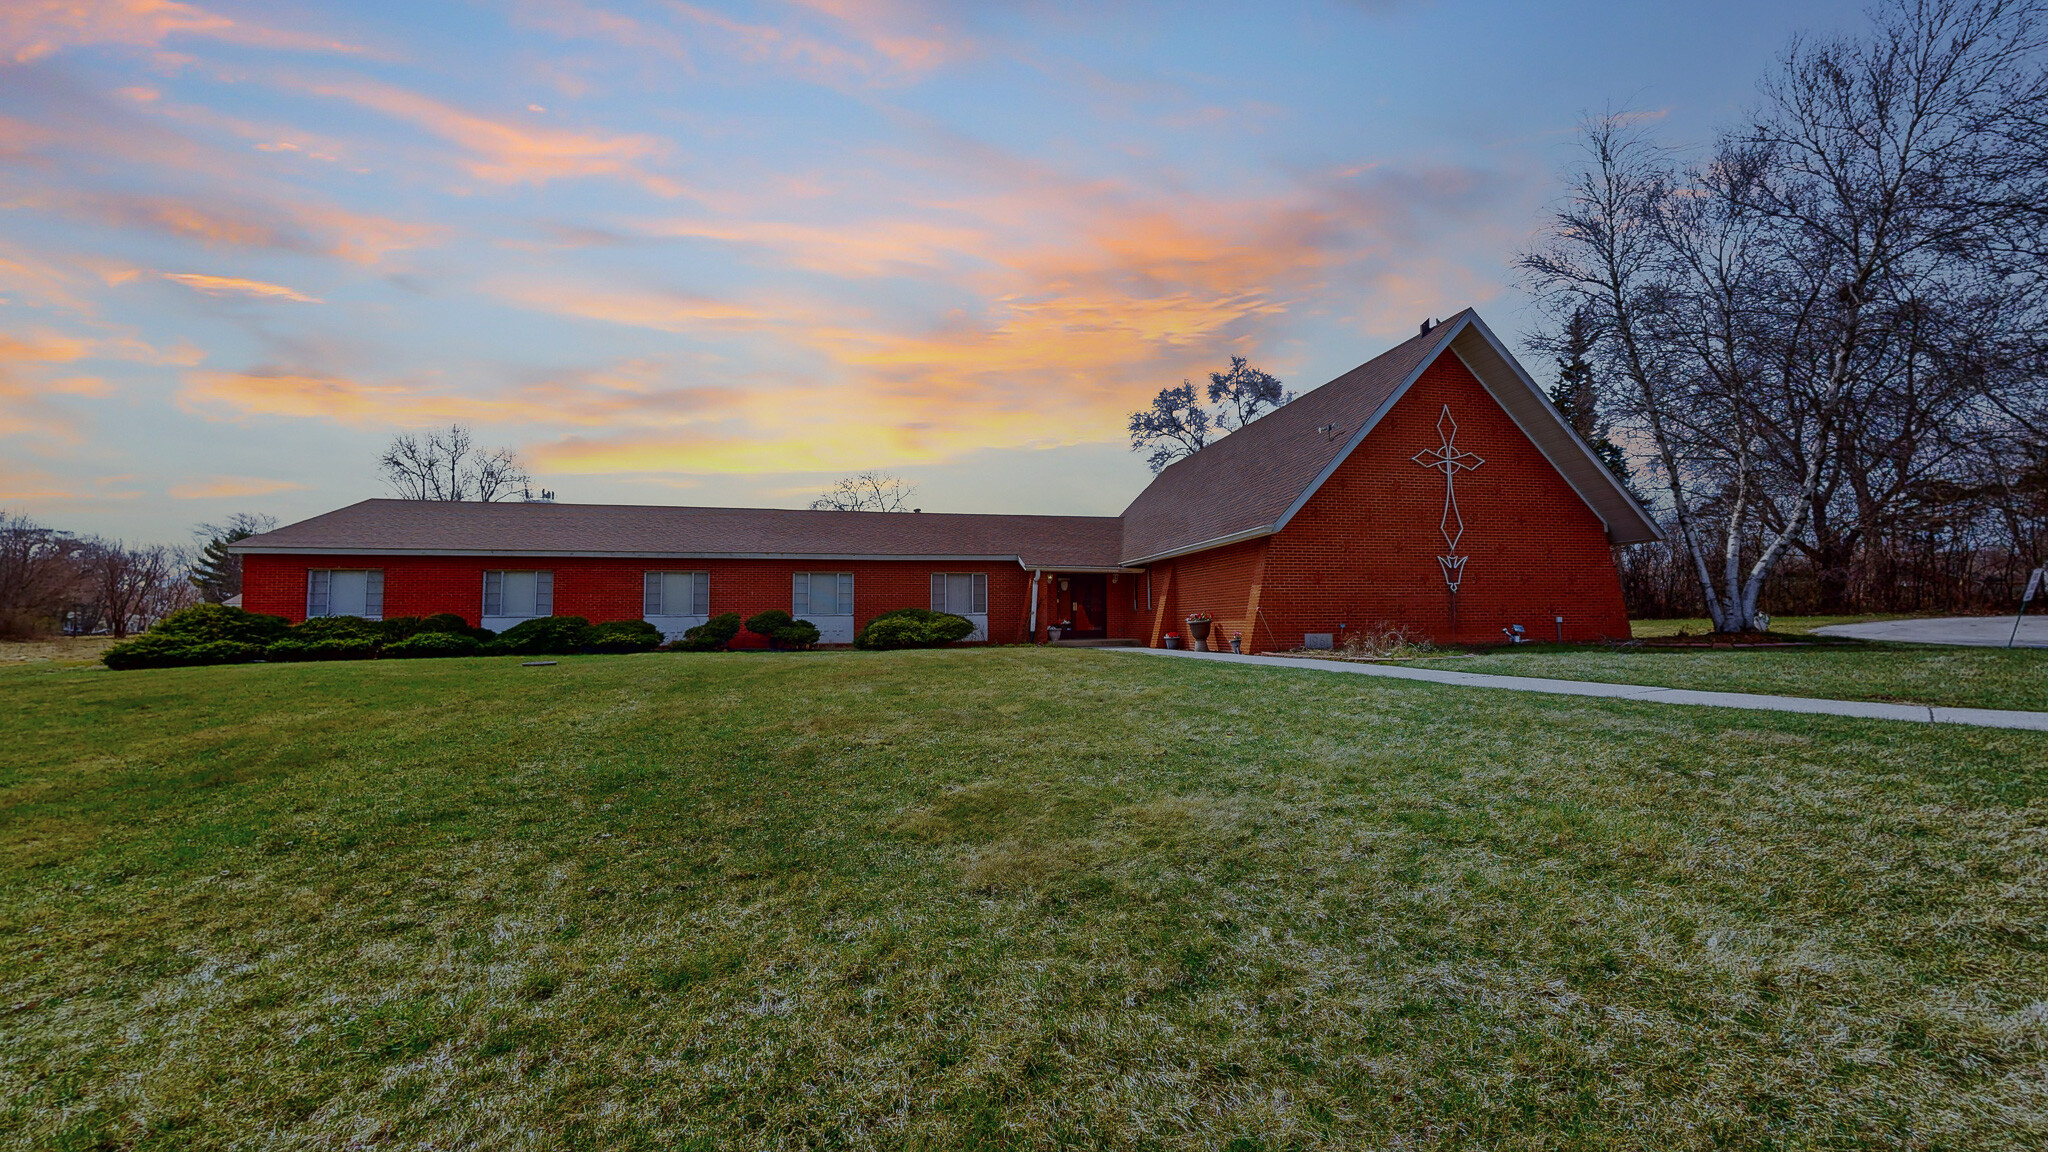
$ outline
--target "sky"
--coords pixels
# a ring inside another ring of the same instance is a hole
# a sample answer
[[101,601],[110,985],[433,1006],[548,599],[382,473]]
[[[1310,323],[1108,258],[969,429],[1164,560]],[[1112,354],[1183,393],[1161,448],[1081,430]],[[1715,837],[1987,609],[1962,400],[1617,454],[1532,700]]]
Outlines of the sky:
[[800,507],[838,476],[875,467],[907,478],[925,510],[1116,515],[1150,478],[1123,427],[1156,391],[1245,357],[1300,390],[1316,386],[1467,305],[1517,346],[1540,323],[1510,266],[1557,197],[1580,117],[1617,107],[1651,117],[1674,144],[1697,144],[1740,114],[1791,35],[1859,27],[1856,3],[1340,0],[1235,4],[924,2],[920,0],[336,0],[0,0],[0,509],[73,531],[165,543],[240,510],[295,520],[386,492],[374,462],[393,434],[461,422],[485,445],[510,447],[562,501]]

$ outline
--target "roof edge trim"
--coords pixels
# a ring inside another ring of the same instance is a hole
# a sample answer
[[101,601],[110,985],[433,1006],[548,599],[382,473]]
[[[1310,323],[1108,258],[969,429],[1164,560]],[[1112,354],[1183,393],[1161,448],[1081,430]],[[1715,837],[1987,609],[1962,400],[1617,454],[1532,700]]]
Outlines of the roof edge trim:
[[1455,319],[1438,326],[1448,330],[1447,335],[1439,338],[1435,350],[1420,361],[1350,438],[1347,444],[1297,497],[1271,527],[1274,533],[1282,530],[1362,443],[1365,438],[1406,394],[1420,377],[1442,354],[1462,329],[1477,317],[1468,307]]
[[1279,523],[1264,525],[1144,557],[1128,558],[1124,561],[1126,567],[1143,565],[1228,545],[1250,539],[1275,534],[1284,524],[1284,520]]
[[[1550,460],[1552,467],[1603,525],[1613,543],[1644,543],[1665,540],[1665,533],[1629,490],[1607,468],[1605,464],[1564,417],[1517,359],[1474,312],[1468,318],[1470,325],[1501,359],[1582,455],[1597,471],[1613,495],[1618,496],[1627,511],[1632,512],[1649,533],[1646,538],[1623,541],[1614,540],[1615,526],[1556,460]],[[1538,452],[1549,459],[1541,443],[1507,404],[1501,404],[1502,409]],[[1445,346],[1490,393],[1494,387],[1448,341]]]

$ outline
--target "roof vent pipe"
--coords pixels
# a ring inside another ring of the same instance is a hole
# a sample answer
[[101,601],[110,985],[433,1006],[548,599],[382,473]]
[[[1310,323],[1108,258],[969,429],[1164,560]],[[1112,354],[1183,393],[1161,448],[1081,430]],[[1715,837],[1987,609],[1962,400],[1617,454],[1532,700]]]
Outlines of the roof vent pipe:
[[1427,335],[1435,325],[1435,321],[1427,318],[1421,322],[1418,335]]

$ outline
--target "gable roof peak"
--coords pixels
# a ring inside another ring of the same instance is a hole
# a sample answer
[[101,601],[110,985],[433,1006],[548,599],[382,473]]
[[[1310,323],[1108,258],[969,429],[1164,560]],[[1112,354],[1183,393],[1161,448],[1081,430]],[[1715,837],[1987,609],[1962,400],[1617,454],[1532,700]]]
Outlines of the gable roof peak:
[[1278,532],[1430,365],[1447,350],[1453,351],[1603,522],[1615,544],[1661,539],[1655,524],[1555,410],[1539,388],[1469,306],[1442,320],[1424,323],[1417,335],[1164,469],[1124,512],[1123,562],[1137,565]]

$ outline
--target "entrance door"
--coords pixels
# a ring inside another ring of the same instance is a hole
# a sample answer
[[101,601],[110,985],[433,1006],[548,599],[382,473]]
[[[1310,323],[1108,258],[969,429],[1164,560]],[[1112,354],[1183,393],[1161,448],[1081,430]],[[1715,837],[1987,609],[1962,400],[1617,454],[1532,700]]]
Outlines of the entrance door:
[[1064,598],[1067,610],[1065,616],[1073,622],[1073,628],[1070,637],[1076,639],[1104,639],[1108,638],[1107,617],[1107,577],[1100,573],[1087,574],[1073,574],[1062,578],[1069,584]]

